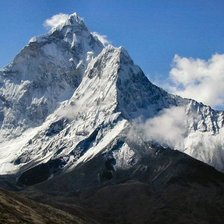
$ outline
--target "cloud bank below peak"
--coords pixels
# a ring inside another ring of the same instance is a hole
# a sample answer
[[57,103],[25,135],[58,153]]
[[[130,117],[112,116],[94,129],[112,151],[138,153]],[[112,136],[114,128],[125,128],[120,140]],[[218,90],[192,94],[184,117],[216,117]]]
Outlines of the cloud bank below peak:
[[223,108],[224,102],[224,54],[214,54],[211,58],[207,60],[182,57],[176,54],[173,60],[172,68],[169,75],[169,84],[167,88],[171,93],[182,96],[182,97],[194,99],[205,104],[209,105],[213,107]]

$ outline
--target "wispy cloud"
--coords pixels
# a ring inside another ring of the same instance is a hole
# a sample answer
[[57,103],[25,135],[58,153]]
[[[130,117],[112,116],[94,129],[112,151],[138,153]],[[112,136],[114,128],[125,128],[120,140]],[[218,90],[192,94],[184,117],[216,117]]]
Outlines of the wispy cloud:
[[170,147],[184,150],[184,139],[186,136],[186,132],[187,128],[186,125],[186,121],[185,108],[183,107],[173,107],[162,110],[157,116],[156,116],[143,122],[144,121],[136,121],[134,126],[138,128],[137,129],[143,136],[146,140],[151,141],[155,141],[163,145],[167,145]]
[[102,35],[96,32],[92,32],[92,35],[96,38],[105,46],[109,45],[110,44],[112,43],[109,41],[107,36],[106,35]]
[[224,54],[215,54],[208,60],[190,58],[182,57],[178,55],[175,55],[169,77],[170,81],[170,85],[168,86],[168,90],[173,93],[187,98],[191,98],[208,105],[215,107],[223,106],[224,102]]
[[60,13],[58,14],[57,14],[48,19],[46,19],[43,25],[47,28],[51,28],[50,29],[54,28],[63,23],[69,18],[69,15],[67,14]]

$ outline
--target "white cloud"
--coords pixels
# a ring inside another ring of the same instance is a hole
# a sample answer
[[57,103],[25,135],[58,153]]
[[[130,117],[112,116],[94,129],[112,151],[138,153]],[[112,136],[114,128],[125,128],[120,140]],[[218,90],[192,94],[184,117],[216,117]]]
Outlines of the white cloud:
[[96,38],[105,46],[107,46],[111,43],[108,39],[106,35],[102,35],[96,32],[92,32],[91,34]]
[[170,92],[187,98],[191,98],[208,105],[215,107],[219,106],[223,106],[224,102],[224,54],[215,54],[208,60],[196,59],[183,57],[175,55],[173,62],[173,66],[170,72],[170,79],[171,83],[168,88]]
[[135,126],[137,129],[143,136],[146,140],[151,141],[155,141],[163,145],[167,145],[170,147],[177,149],[184,149],[184,139],[186,136],[186,129],[187,131],[186,123],[185,108],[183,107],[171,107],[173,108],[168,108],[161,111],[158,116],[154,117],[143,122],[141,120],[140,122],[136,121]]
[[[193,131],[193,132],[189,130],[189,120],[187,120],[186,112],[184,107],[173,107],[162,110],[157,116],[152,118],[145,121],[134,121],[134,129],[129,131],[129,138],[135,141],[138,141],[135,134],[135,129],[140,134],[144,140],[156,142],[164,146],[168,146],[173,149],[181,151],[197,159],[216,167],[219,170],[224,171],[224,144],[223,140],[224,136],[224,130],[220,130],[218,134],[214,135],[213,133],[209,132]],[[192,114],[197,120],[197,114]]]
[[63,23],[69,18],[69,15],[67,14],[66,14],[61,13],[57,14],[46,20],[45,19],[44,25],[45,27],[50,28],[54,28]]

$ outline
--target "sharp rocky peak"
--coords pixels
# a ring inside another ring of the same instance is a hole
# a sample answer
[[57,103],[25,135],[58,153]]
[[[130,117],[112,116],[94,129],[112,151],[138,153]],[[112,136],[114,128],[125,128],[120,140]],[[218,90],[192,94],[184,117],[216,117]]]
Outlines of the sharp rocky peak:
[[[2,86],[0,89],[1,96],[0,103],[0,110],[2,114],[0,121],[1,128],[0,135],[2,130],[6,130],[7,135],[19,126],[21,130],[41,124],[49,114],[53,112],[63,101],[70,99],[74,92],[81,82],[84,72],[91,59],[99,54],[103,48],[103,44],[90,33],[86,27],[82,19],[76,14],[72,14],[63,24],[45,35],[38,37],[32,38],[28,45],[21,50],[10,65],[6,66],[0,74],[0,78]],[[15,131],[16,135],[20,135],[21,131]],[[7,118],[7,114],[10,114],[10,119]],[[7,106],[5,106],[7,101]]]
[[100,79],[107,79],[107,85],[113,81],[116,91],[117,110],[122,113],[125,118],[130,119],[135,118],[140,116],[147,117],[151,117],[155,115],[158,111],[171,105],[176,105],[178,97],[174,97],[162,89],[156,86],[150,82],[143,72],[140,67],[134,64],[131,58],[126,50],[122,47],[117,48],[112,46],[108,46],[90,63],[86,71],[86,75],[91,79],[96,77]]
[[60,30],[66,27],[82,29],[88,30],[88,29],[85,24],[83,19],[76,13],[74,13],[70,15],[65,21],[54,28],[53,28],[52,32],[54,30]]
[[32,37],[29,42],[29,45],[37,45],[35,44],[43,45],[53,43],[59,44],[59,42],[63,41],[63,47],[66,48],[66,46],[72,50],[73,50],[76,55],[76,56],[85,55],[88,51],[92,51],[95,55],[99,54],[103,48],[104,44],[95,36],[89,31],[82,18],[77,15],[77,13],[74,13],[69,16],[66,20],[55,27],[52,28],[47,34],[39,36],[40,37]]
[[[164,109],[174,107],[181,107],[185,108],[186,118],[187,116],[190,131],[206,131],[217,134],[222,126],[223,117],[222,113],[215,111],[204,105],[189,99],[185,99],[168,93],[162,89],[151,83],[140,68],[139,66],[135,65],[127,52],[123,47],[117,48],[108,45],[89,65],[85,74],[88,78],[93,79],[92,86],[97,80],[101,79],[100,85],[102,84],[102,80],[107,80],[103,85],[113,86],[114,90],[114,94],[116,94],[117,111],[122,113],[123,117],[129,120],[141,117],[145,119],[151,118],[155,116]],[[105,86],[100,88],[105,89]],[[195,116],[199,119],[194,118]]]

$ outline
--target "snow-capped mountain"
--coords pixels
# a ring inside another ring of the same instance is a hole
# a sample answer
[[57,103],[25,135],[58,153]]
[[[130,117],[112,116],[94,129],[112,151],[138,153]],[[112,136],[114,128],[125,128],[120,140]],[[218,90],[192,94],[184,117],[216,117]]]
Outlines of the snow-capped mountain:
[[[0,74],[1,84],[0,89],[1,133],[0,158],[0,174],[14,173],[20,176],[20,182],[29,185],[45,180],[60,172],[68,172],[101,154],[113,169],[129,169],[147,154],[153,153],[155,144],[164,147],[164,143],[155,138],[151,139],[143,132],[152,131],[139,128],[138,121],[145,122],[160,116],[163,111],[173,108],[180,108],[184,111],[183,124],[183,148],[174,148],[185,152],[195,158],[214,166],[220,170],[224,170],[224,143],[222,142],[224,118],[224,113],[214,110],[209,107],[190,99],[185,99],[170,94],[150,82],[139,67],[135,65],[125,49],[112,46],[104,46],[104,43],[87,29],[82,19],[76,14],[72,14],[66,22],[53,29],[46,35],[32,39],[29,43],[15,58],[13,62],[2,70]],[[44,175],[30,182],[26,176],[37,172],[44,170]],[[164,129],[165,124],[158,123],[160,130]],[[210,144],[207,149],[204,139]]]
[[0,72],[1,86],[0,92],[1,96],[0,108],[1,112],[1,142],[19,135],[28,128],[40,125],[46,118],[50,114],[58,107],[60,103],[70,98],[80,83],[84,72],[89,61],[95,55],[99,54],[103,47],[102,43],[89,32],[82,20],[74,13],[64,24],[53,29],[46,35],[31,38],[30,42],[24,48],[15,58],[12,63],[7,66]]

